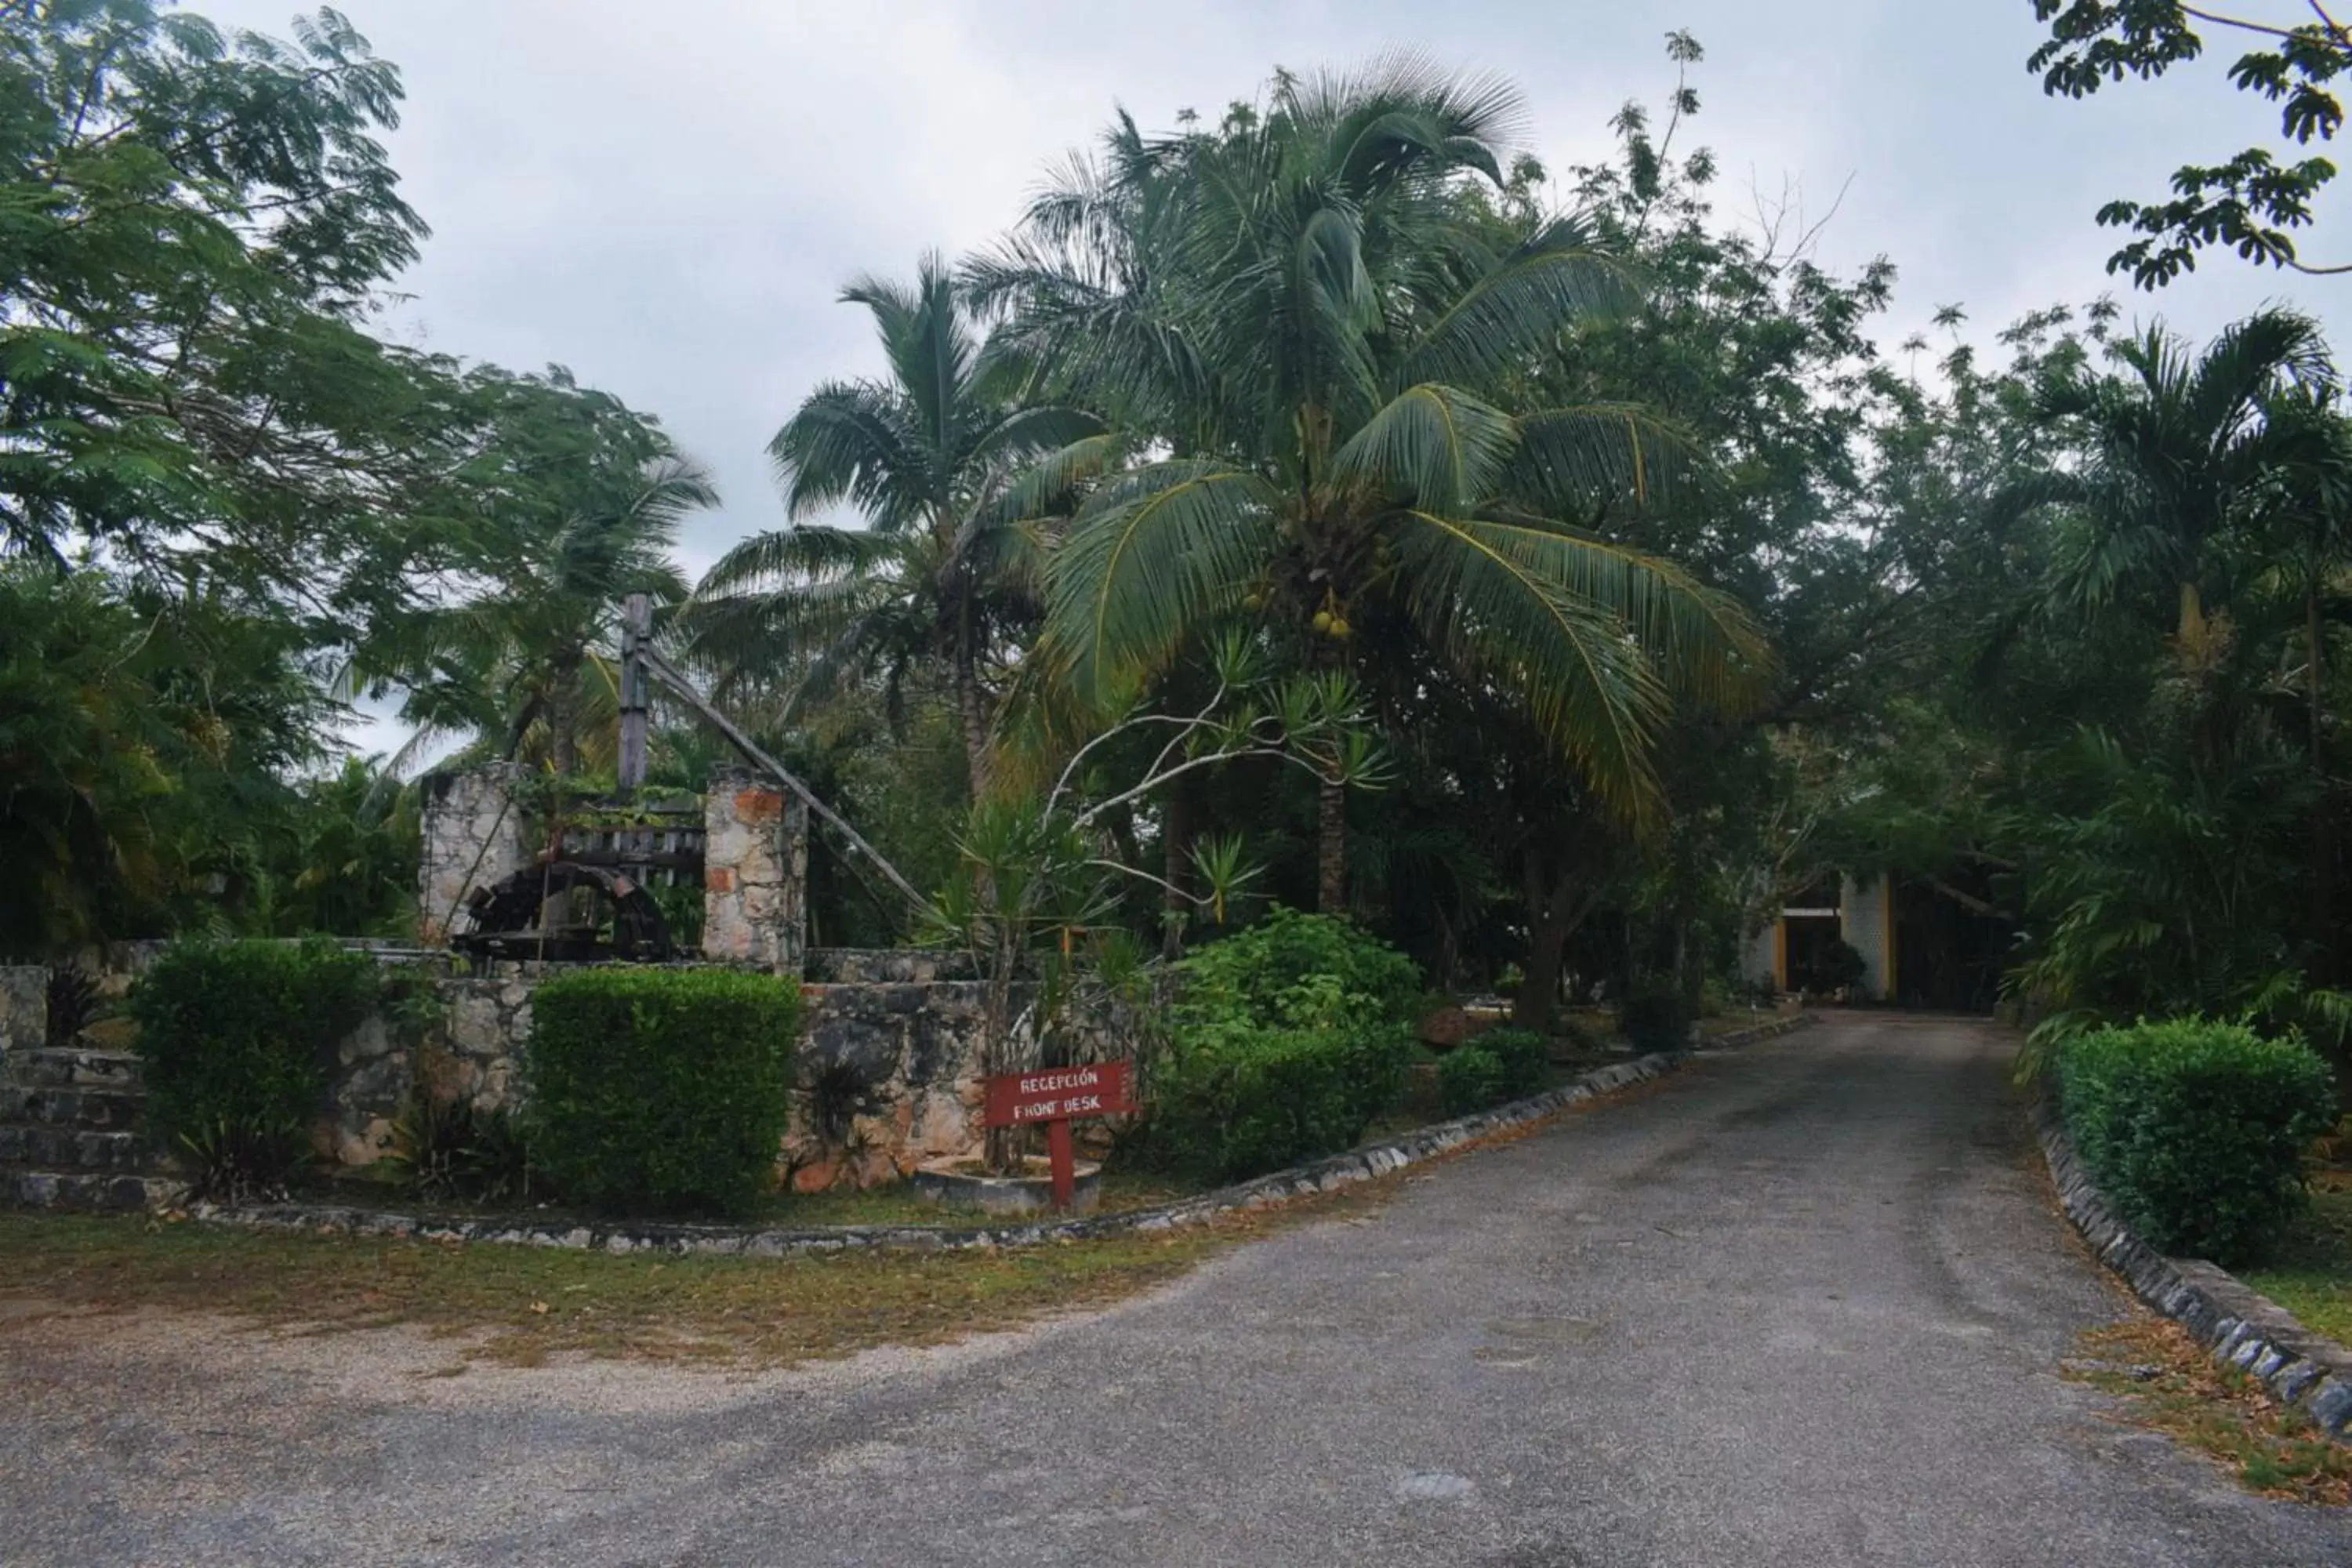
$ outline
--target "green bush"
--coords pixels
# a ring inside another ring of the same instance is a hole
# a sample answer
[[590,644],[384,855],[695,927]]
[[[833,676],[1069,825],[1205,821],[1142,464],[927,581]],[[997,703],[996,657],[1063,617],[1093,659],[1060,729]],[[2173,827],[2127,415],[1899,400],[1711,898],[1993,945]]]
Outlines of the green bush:
[[1630,991],[1618,1008],[1618,1024],[1622,1034],[1639,1054],[1669,1053],[1684,1049],[1688,1046],[1692,1021],[1689,1006],[1679,987],[1664,981],[1638,984]]
[[1200,950],[1182,964],[1184,984],[1173,1015],[1178,1026],[1247,1022],[1280,1029],[1322,1029],[1387,1025],[1411,1015],[1421,990],[1421,977],[1412,961],[1347,921],[1276,907],[1256,924]]
[[2322,1059],[2299,1039],[2266,1040],[2246,1026],[2183,1019],[2090,1032],[2068,1040],[2058,1053],[2056,1073],[2062,1112],[2079,1153],[2130,1225],[2148,1243],[2168,1253],[2203,1257],[2227,1266],[2252,1258],[2274,1226],[2307,1202],[2301,1161],[2306,1145],[2325,1129],[2333,1101],[2329,1076]]
[[1502,1100],[1513,1100],[1532,1096],[1544,1089],[1549,1068],[1549,1046],[1545,1037],[1532,1031],[1512,1027],[1496,1027],[1479,1034],[1471,1044],[1496,1058],[1502,1069],[1499,1095]]
[[611,967],[581,970],[549,980],[535,992],[527,1065],[528,1129],[539,1174],[562,1196],[594,1208],[625,1212],[729,1213],[743,1210],[771,1186],[788,1119],[800,1003],[797,983],[749,973]]
[[1483,1037],[1480,1043],[1459,1046],[1438,1060],[1437,1072],[1445,1111],[1448,1116],[1464,1116],[1498,1104],[1511,1097],[1506,1087],[1507,1069],[1504,1058],[1486,1047]]
[[1199,951],[1183,964],[1183,987],[1172,1010],[1170,1045],[1152,1074],[1152,1111],[1138,1148],[1160,1163],[1209,1179],[1237,1180],[1344,1150],[1402,1096],[1416,1049],[1408,1023],[1422,987],[1413,963],[1347,921],[1276,908],[1262,922]]
[[194,1195],[232,1200],[280,1194],[306,1152],[308,1124],[321,1108],[338,1044],[366,1017],[377,994],[375,965],[367,957],[319,939],[299,944],[266,941],[180,942],[166,950],[134,986],[129,1003],[148,1091],[146,1112],[153,1135],[191,1164]]
[[1144,1146],[1160,1163],[1206,1180],[1239,1180],[1343,1151],[1358,1142],[1371,1121],[1401,1094],[1416,1049],[1409,1030],[1398,1024],[1348,1031],[1269,1028],[1243,1024],[1194,1028],[1160,1067],[1155,1078],[1153,1102]]

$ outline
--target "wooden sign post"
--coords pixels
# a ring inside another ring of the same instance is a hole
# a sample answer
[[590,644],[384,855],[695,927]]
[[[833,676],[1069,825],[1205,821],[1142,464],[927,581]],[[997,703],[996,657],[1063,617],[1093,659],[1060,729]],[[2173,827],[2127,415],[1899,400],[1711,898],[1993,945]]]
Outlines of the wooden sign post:
[[1066,1212],[1075,1200],[1075,1152],[1070,1121],[1076,1118],[1129,1114],[1135,1110],[1132,1063],[1121,1061],[1049,1068],[991,1078],[986,1082],[985,1122],[991,1128],[1045,1123],[1047,1132],[1055,1208]]

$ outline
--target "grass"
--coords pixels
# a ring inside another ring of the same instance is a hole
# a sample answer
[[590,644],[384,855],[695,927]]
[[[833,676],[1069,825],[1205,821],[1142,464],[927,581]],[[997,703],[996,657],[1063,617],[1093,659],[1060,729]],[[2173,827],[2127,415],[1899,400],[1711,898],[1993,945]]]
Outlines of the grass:
[[[988,1215],[967,1212],[951,1212],[918,1198],[910,1183],[896,1182],[872,1189],[774,1194],[735,1221],[788,1229],[879,1226],[958,1228],[992,1223]],[[354,1175],[302,1196],[322,1202],[364,1207],[384,1207],[440,1217],[467,1218],[522,1216],[539,1219],[587,1218],[560,1205],[473,1205],[450,1203],[418,1203],[388,1181]],[[1173,1201],[1200,1191],[1150,1173],[1106,1170],[1097,1213],[1122,1213]]]
[[223,1314],[259,1328],[332,1332],[411,1325],[453,1340],[457,1357],[530,1366],[561,1355],[779,1367],[881,1346],[938,1344],[1072,1310],[1102,1306],[1175,1279],[1207,1258],[1305,1217],[1328,1218],[1380,1203],[1394,1182],[1181,1231],[1029,1248],[931,1254],[891,1250],[786,1258],[682,1258],[382,1238],[268,1233],[150,1219],[0,1214],[0,1300],[15,1298],[62,1311],[183,1310]]
[[2315,1180],[2312,1207],[2281,1245],[2267,1267],[2243,1274],[2247,1283],[2293,1313],[2310,1329],[2347,1344],[2352,1344],[2352,1171],[2325,1172]]
[[2082,1361],[2069,1366],[2065,1374],[2125,1400],[2124,1421],[2166,1434],[2224,1463],[2248,1489],[2268,1496],[2340,1507],[2352,1501],[2352,1450],[2329,1439],[2299,1412],[2280,1407],[2255,1379],[2238,1370],[2218,1363],[2177,1323],[2144,1317],[2083,1335]]

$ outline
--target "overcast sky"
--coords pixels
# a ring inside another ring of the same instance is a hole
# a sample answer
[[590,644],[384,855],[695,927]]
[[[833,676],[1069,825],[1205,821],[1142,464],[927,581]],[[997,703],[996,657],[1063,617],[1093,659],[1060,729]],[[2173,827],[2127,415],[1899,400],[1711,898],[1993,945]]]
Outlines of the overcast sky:
[[[2091,220],[2107,198],[2157,195],[2178,163],[2224,157],[2274,129],[2274,115],[2226,84],[2227,48],[2166,80],[2074,103],[2045,99],[2023,63],[2038,39],[2028,0],[1929,6],[1914,0],[1184,0],[1173,5],[1061,0],[344,0],[343,11],[404,74],[408,102],[393,150],[409,197],[434,227],[396,331],[434,349],[529,370],[555,362],[661,418],[720,479],[725,509],[689,528],[683,552],[696,573],[736,538],[781,521],[763,444],[814,384],[877,368],[864,312],[835,302],[841,285],[866,270],[906,273],[928,247],[961,254],[1013,222],[1046,164],[1084,142],[1123,104],[1150,130],[1253,93],[1272,68],[1345,65],[1396,45],[1516,78],[1529,99],[1534,151],[1556,170],[1607,154],[1609,117],[1630,96],[1655,104],[1674,81],[1663,36],[1688,27],[1707,50],[1693,79],[1705,106],[1692,138],[1722,159],[1719,204],[1731,220],[1752,187],[1801,190],[1813,218],[1846,193],[1822,240],[1822,259],[1845,270],[1883,253],[1900,268],[1899,300],[1881,340],[1892,346],[1947,302],[1963,305],[1983,335],[2026,309],[2098,295],[2113,236]],[[2342,320],[2352,282],[2305,279],[2218,258],[2158,296],[2125,293],[2128,310],[2201,334],[2269,299]],[[284,0],[194,0],[216,22],[283,34],[296,8]],[[2352,225],[2336,225],[2311,249],[2335,248],[2352,253]]]
[[[409,196],[435,228],[397,330],[436,349],[530,370],[555,361],[661,418],[721,479],[726,509],[689,531],[689,567],[780,516],[762,447],[815,382],[875,368],[864,312],[834,302],[841,284],[865,270],[905,273],[926,247],[961,253],[1013,221],[1047,163],[1090,139],[1118,103],[1152,129],[1254,91],[1272,68],[1347,64],[1398,44],[1515,77],[1529,97],[1535,151],[1556,169],[1607,152],[1607,119],[1628,96],[1656,102],[1673,81],[1663,35],[1687,26],[1706,47],[1696,139],[1722,158],[1721,205],[1744,207],[1748,185],[1801,187],[1816,217],[1847,187],[1822,245],[1824,260],[1846,268],[1885,253],[1903,278],[1885,341],[1898,342],[1941,303],[1963,303],[1982,332],[2027,308],[2097,294],[2111,238],[2090,216],[2110,196],[2157,194],[2177,163],[2233,153],[2273,123],[2263,106],[2230,90],[2215,58],[2163,82],[2074,103],[2046,100],[2023,65],[2038,37],[2028,0],[1930,6],[1906,0],[1683,0],[1664,8],[1622,0],[1185,0],[1179,5],[1018,0],[346,0],[341,9],[404,74],[409,102],[393,149]],[[2268,298],[2341,317],[2352,282],[2301,279],[2214,258],[2189,282],[2126,303],[2201,333]],[[194,0],[217,22],[283,33],[296,8],[284,0]],[[2352,250],[2352,225],[2318,240]]]

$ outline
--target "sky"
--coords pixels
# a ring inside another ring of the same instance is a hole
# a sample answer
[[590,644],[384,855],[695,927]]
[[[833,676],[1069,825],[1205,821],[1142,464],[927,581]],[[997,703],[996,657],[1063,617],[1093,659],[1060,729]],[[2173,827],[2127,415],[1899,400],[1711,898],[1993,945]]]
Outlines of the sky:
[[[2116,238],[2091,216],[2108,198],[2159,195],[2172,169],[2268,140],[2275,112],[2228,86],[2224,46],[2197,66],[2079,102],[2046,99],[2024,63],[2040,37],[2028,0],[1929,6],[1912,0],[1196,0],[1146,5],[1103,0],[344,0],[340,8],[404,74],[408,100],[391,147],[407,196],[435,229],[388,331],[424,347],[527,370],[554,363],[653,414],[719,478],[724,506],[688,526],[680,552],[696,573],[736,540],[782,521],[763,447],[818,383],[879,368],[864,312],[836,301],[841,286],[866,272],[908,275],[925,249],[964,254],[1012,226],[1049,165],[1090,141],[1119,105],[1150,131],[1254,94],[1273,68],[1346,66],[1397,46],[1516,79],[1528,100],[1531,149],[1555,171],[1608,154],[1610,117],[1629,97],[1656,105],[1675,83],[1664,36],[1686,27],[1706,49],[1691,77],[1703,106],[1683,145],[1716,151],[1721,217],[1754,223],[1752,192],[1795,195],[1808,223],[1827,217],[1818,258],[1848,272],[1882,254],[1900,268],[1897,303],[1880,336],[1891,349],[1944,304],[1962,305],[1981,337],[2026,310],[2116,292],[2129,314],[2202,335],[2265,301],[2293,302],[2331,322],[2352,312],[2352,281],[2301,279],[2217,257],[2159,295],[2137,294],[2102,270]],[[227,26],[286,33],[289,0],[193,0],[188,7]],[[2313,258],[2333,239],[2352,259],[2352,224],[2325,225]]]

